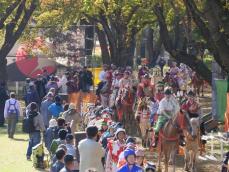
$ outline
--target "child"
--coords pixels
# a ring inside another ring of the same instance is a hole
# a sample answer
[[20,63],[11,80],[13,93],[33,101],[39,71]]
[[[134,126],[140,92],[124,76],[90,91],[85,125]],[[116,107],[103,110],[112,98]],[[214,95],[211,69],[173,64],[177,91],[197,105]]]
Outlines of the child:
[[57,161],[52,165],[51,172],[59,172],[63,167],[64,169],[64,159],[65,153],[64,149],[58,149],[55,154],[57,159]]

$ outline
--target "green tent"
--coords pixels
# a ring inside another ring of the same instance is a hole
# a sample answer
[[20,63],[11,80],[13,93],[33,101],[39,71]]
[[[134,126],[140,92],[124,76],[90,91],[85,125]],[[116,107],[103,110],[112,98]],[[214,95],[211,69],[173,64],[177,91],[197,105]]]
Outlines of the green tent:
[[226,110],[227,96],[227,80],[223,80],[217,79],[216,81],[215,79],[216,87],[216,92],[217,98],[216,96],[217,106],[217,115],[218,121],[224,122],[224,115]]

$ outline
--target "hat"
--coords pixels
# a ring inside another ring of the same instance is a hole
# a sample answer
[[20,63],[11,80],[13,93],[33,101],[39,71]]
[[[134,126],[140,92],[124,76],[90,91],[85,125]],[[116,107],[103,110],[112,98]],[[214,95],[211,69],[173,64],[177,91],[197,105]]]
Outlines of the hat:
[[70,141],[74,139],[74,138],[72,134],[67,134],[66,137],[66,141]]
[[49,127],[52,127],[50,128],[55,127],[57,126],[57,122],[56,119],[51,119],[49,122]]
[[56,97],[55,95],[55,102],[61,102],[61,97],[57,95]]
[[164,91],[164,94],[167,95],[171,95],[172,93],[171,89],[168,87],[166,87]]
[[115,133],[115,137],[117,137],[117,136],[120,132],[124,132],[126,135],[126,133],[125,129],[121,128],[118,128],[116,132]]
[[141,149],[137,149],[135,152],[136,156],[140,157],[144,157],[145,155],[143,150]]
[[130,149],[126,149],[124,152],[124,156],[126,160],[128,157],[128,156],[132,155],[136,156],[134,150]]
[[130,75],[130,71],[129,70],[125,70],[124,73],[125,74],[126,74]]
[[156,165],[153,164],[148,162],[145,168],[146,171],[151,170],[154,172],[156,171]]
[[33,87],[34,86],[33,83],[29,83],[29,87]]
[[69,106],[68,110],[69,109],[76,110],[76,105],[74,103],[70,103]]
[[128,148],[126,149],[130,149],[134,150],[136,146],[134,143],[129,142],[126,146]]

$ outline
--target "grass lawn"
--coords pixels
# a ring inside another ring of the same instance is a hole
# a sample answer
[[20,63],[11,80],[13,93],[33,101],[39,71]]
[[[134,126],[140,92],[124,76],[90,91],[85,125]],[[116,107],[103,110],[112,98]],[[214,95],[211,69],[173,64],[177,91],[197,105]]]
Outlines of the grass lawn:
[[38,170],[33,168],[32,163],[32,161],[27,161],[26,158],[26,152],[28,144],[28,134],[26,134],[21,132],[21,123],[17,123],[17,129],[16,133],[14,137],[16,139],[9,139],[7,133],[7,129],[6,127],[2,128],[0,128],[0,151],[1,149],[0,158],[0,172],[34,172],[41,171],[43,170]]

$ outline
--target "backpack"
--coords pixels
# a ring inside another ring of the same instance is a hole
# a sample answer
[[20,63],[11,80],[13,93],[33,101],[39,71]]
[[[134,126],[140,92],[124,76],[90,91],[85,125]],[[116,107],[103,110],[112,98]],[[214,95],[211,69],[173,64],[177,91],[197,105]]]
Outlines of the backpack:
[[[17,112],[16,106],[15,106],[17,101],[15,99],[15,101],[12,105],[9,99],[9,104],[8,111],[7,109],[8,114],[16,114]],[[9,108],[12,106],[14,106],[14,109]]]
[[33,114],[32,115],[29,111],[29,114],[24,117],[23,121],[23,125],[21,126],[23,126],[22,131],[23,129],[23,132],[27,133],[31,133],[35,131],[36,130],[34,124],[33,120],[35,116],[36,117],[38,114],[39,113]]

